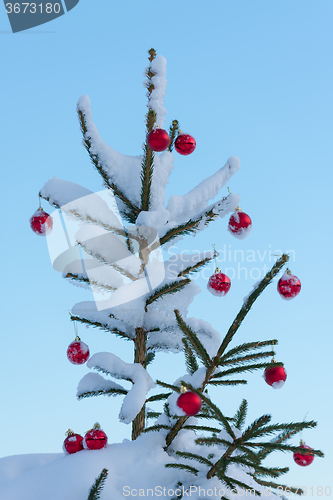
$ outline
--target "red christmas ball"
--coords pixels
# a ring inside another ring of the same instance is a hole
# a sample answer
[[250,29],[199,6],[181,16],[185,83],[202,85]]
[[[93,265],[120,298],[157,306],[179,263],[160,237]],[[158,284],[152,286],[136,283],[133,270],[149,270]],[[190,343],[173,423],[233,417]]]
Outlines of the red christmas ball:
[[196,142],[194,138],[191,135],[183,133],[180,133],[177,137],[175,141],[175,148],[178,153],[182,155],[188,155],[190,154],[195,150],[196,146]]
[[308,446],[303,442],[301,442],[300,447],[309,450],[309,452],[305,454],[304,454],[297,452],[293,453],[293,458],[296,463],[297,464],[303,467],[310,465],[313,461],[314,459],[314,455],[315,454],[311,453],[312,448]]
[[299,279],[295,276],[291,274],[288,268],[283,276],[278,281],[277,289],[281,297],[286,300],[290,300],[298,295],[301,289],[301,283]]
[[83,442],[84,449],[97,450],[101,449],[107,446],[107,436],[105,432],[101,429],[99,424],[97,422],[92,429],[86,433]]
[[236,210],[230,217],[228,225],[228,229],[231,234],[235,237],[239,239],[243,239],[248,236],[252,228],[252,222],[250,216],[244,212],[240,211],[241,210]]
[[275,389],[277,389],[281,388],[284,384],[287,377],[287,373],[284,367],[278,364],[275,366],[267,367],[264,372],[264,378],[266,383],[271,386]]
[[44,236],[48,235],[52,229],[53,225],[53,222],[52,217],[41,209],[37,209],[30,219],[30,224],[32,229],[36,234]]
[[79,365],[85,363],[89,357],[90,353],[89,348],[85,343],[81,341],[79,337],[76,337],[75,341],[69,344],[68,348],[67,349],[67,357],[70,362],[74,364]]
[[163,151],[168,147],[170,142],[170,138],[168,134],[165,130],[160,128],[155,128],[157,129],[154,129],[150,132],[149,133],[147,137],[147,141],[149,148],[153,150],[154,151],[159,152]]
[[208,289],[213,295],[218,296],[223,296],[227,294],[227,293],[230,289],[231,285],[231,281],[229,277],[218,270],[216,270],[214,274],[210,277],[207,286]]
[[77,452],[83,450],[83,437],[80,435],[75,433],[69,429],[66,434],[67,434],[67,436],[63,444],[63,449],[65,453],[72,454]]
[[177,400],[177,404],[188,416],[192,416],[196,415],[199,411],[201,407],[202,404],[200,396],[194,392],[186,391],[179,396]]

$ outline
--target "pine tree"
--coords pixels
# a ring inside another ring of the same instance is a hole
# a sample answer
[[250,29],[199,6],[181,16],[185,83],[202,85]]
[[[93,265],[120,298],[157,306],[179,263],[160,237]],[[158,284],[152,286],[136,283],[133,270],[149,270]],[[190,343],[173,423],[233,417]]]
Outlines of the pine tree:
[[[180,255],[161,264],[158,259],[162,250],[185,236],[204,230],[211,222],[234,211],[239,201],[238,196],[230,193],[211,205],[207,205],[240,167],[237,157],[230,157],[223,167],[184,196],[172,196],[164,207],[165,187],[172,169],[174,144],[179,128],[178,120],[173,120],[169,130],[170,141],[167,150],[158,155],[148,146],[147,136],[153,129],[164,125],[165,59],[150,49],[149,66],[146,71],[148,110],[146,117],[146,138],[142,157],[121,156],[102,141],[92,120],[89,97],[83,96],[78,102],[77,111],[85,147],[95,168],[102,178],[107,191],[116,204],[113,208],[97,195],[75,184],[55,179],[45,184],[39,195],[64,213],[83,222],[75,237],[86,258],[73,260],[63,268],[64,277],[74,284],[89,285],[94,290],[112,292],[111,297],[103,302],[84,302],[73,307],[70,320],[104,330],[133,343],[134,362],[126,362],[111,353],[96,353],[89,359],[88,366],[107,376],[132,382],[130,391],[97,373],[88,373],[78,385],[78,399],[102,395],[118,395],[124,398],[119,417],[125,423],[132,423],[132,439],[137,440],[142,433],[161,432],[165,441],[164,451],[174,460],[165,465],[210,481],[216,478],[225,490],[227,499],[232,489],[250,489],[260,496],[260,487],[287,488],[274,481],[287,472],[288,468],[266,467],[263,460],[274,451],[305,452],[301,447],[286,444],[290,438],[304,429],[316,427],[315,421],[272,424],[270,415],[263,415],[245,427],[248,402],[243,400],[234,416],[228,416],[209,398],[209,386],[233,386],[245,384],[244,374],[270,366],[277,339],[252,341],[231,347],[235,335],[256,300],[288,261],[288,255],[283,254],[245,300],[231,326],[214,352],[207,341],[217,333],[206,322],[187,317],[188,306],[197,292],[197,287],[191,279],[192,274],[199,271],[217,255],[214,251],[190,255],[190,265],[183,262]],[[175,382],[152,380],[147,370],[158,352],[171,350],[184,353],[187,373]],[[202,406],[195,418],[185,414],[175,403],[185,389],[200,395]],[[97,498],[107,475],[105,468],[91,490],[89,498]],[[164,411],[153,411],[146,406],[164,400]],[[148,391],[158,385],[162,392],[147,397]],[[184,435],[188,436],[189,444],[184,452]],[[313,455],[324,456],[320,450],[313,450]],[[238,476],[234,474],[235,466],[242,474]]]

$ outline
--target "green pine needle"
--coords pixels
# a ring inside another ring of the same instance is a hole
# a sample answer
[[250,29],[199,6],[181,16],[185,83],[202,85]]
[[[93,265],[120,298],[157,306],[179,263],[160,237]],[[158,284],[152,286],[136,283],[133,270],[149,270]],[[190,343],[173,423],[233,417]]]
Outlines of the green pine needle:
[[99,476],[96,478],[95,482],[91,488],[90,491],[89,495],[87,500],[97,500],[100,498],[100,494],[104,486],[104,484],[108,474],[108,469],[104,468]]

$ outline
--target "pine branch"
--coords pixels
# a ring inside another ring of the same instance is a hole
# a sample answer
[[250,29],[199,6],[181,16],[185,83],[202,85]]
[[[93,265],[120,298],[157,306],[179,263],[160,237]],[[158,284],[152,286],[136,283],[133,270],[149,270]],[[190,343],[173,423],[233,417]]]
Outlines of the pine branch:
[[138,278],[139,277],[135,276],[127,270],[114,263],[109,262],[102,256],[97,252],[93,251],[93,250],[86,247],[85,243],[78,240],[77,239],[77,243],[84,249],[87,254],[91,256],[95,259],[111,267],[120,273],[133,281],[137,280]]
[[179,124],[177,120],[173,120],[171,126],[170,124],[169,131],[170,141],[168,149],[171,153],[172,151],[174,146],[174,142],[176,137],[176,135],[179,129]]
[[161,385],[163,387],[170,389],[175,392],[180,392],[180,387],[174,385],[168,384],[158,380],[156,380],[156,384]]
[[161,297],[166,294],[172,294],[177,292],[184,288],[185,286],[191,282],[191,280],[187,278],[185,278],[185,279],[172,282],[172,283],[164,285],[163,287],[156,289],[154,293],[149,297],[147,298],[146,303],[146,307]]
[[[298,430],[288,431],[290,430],[283,432],[270,441],[273,443],[280,443],[288,439],[294,435],[295,434],[299,432]],[[255,454],[257,455],[259,460],[263,460],[266,456],[274,451],[273,449],[264,449],[260,451]]]
[[259,364],[254,364],[243,366],[234,367],[224,371],[221,371],[211,376],[211,379],[215,379],[234,374],[243,373],[241,372],[251,371],[259,369],[263,369],[271,365],[271,363],[257,363]]
[[155,358],[155,352],[151,352],[153,351],[149,352],[146,356],[144,366],[145,369],[149,364],[151,364]]
[[89,397],[93,397],[101,395],[105,395],[108,396],[120,394],[126,395],[128,392],[127,390],[117,389],[112,388],[108,389],[104,389],[92,391],[88,391],[80,394],[77,397],[78,400],[83,399]]
[[199,368],[199,366],[194,354],[189,344],[186,339],[183,336],[182,341],[184,347],[185,363],[188,370],[191,375],[193,375]]
[[202,464],[210,466],[213,466],[213,463],[211,461],[200,455],[187,452],[176,451],[176,455],[177,455],[183,458],[191,460],[195,460]]
[[87,324],[94,327],[95,328],[99,328],[105,331],[107,331],[113,333],[117,336],[118,336],[127,340],[133,340],[131,337],[124,332],[116,328],[110,328],[107,324],[96,321],[93,321],[86,318],[71,315],[71,320],[73,321],[77,321],[84,324]]
[[161,414],[161,412],[157,412],[149,411],[146,413],[146,418],[149,419],[154,419],[158,418]]
[[190,266],[182,271],[178,274],[178,277],[185,276],[183,275],[187,274],[200,271],[206,264],[208,262],[212,260],[217,254],[215,256],[215,254],[211,257],[209,257],[202,260],[192,266]]
[[267,426],[263,426],[260,428],[253,431],[250,438],[259,437],[265,435],[274,433],[281,430],[290,431],[300,432],[306,428],[314,428],[317,424],[313,420],[309,422],[303,422],[283,424],[278,424]]
[[160,238],[159,242],[161,246],[166,243],[179,236],[182,236],[197,232],[202,228],[202,223],[205,227],[219,216],[219,212],[223,212],[224,211],[221,207],[218,211],[218,206],[228,199],[228,195],[215,204],[210,208],[199,215],[195,219],[190,219],[186,222],[181,224],[176,227],[169,230],[165,235]]
[[199,470],[195,468],[185,464],[175,463],[168,463],[170,464],[165,464],[165,467],[169,468],[173,468],[177,469],[184,470],[193,474],[194,474],[196,477],[199,471]]
[[222,366],[236,364],[244,363],[251,360],[256,359],[267,357],[272,357],[276,355],[275,351],[265,351],[259,353],[251,354],[244,356],[227,360],[218,362],[220,366]]
[[168,392],[170,393],[164,393],[153,395],[146,399],[145,403],[159,401],[167,399],[172,393]]
[[104,468],[101,473],[96,479],[94,485],[91,487],[89,495],[87,500],[97,500],[100,498],[100,494],[104,486],[104,484],[108,474],[108,469]]
[[208,381],[207,385],[219,386],[226,385],[233,386],[243,384],[243,385],[247,384],[247,380],[246,380],[240,379],[242,380],[221,380],[223,381],[212,380]]
[[263,415],[257,419],[251,424],[248,427],[243,433],[242,438],[242,442],[246,441],[254,436],[256,431],[261,428],[271,420],[271,416],[269,415]]
[[212,364],[209,356],[206,350],[195,333],[184,321],[180,315],[179,311],[176,309],[174,310],[176,317],[177,323],[179,327],[185,335],[193,348],[205,366],[208,367]]
[[235,422],[234,426],[240,430],[241,430],[245,422],[246,417],[248,408],[248,405],[247,400],[243,399],[241,404],[240,405],[240,406],[234,417]]
[[281,493],[281,489],[286,491],[285,492],[288,494],[293,493],[299,495],[304,495],[304,490],[300,489],[302,488],[290,487],[285,485],[279,484],[272,482],[268,482],[260,479],[253,475],[254,480],[260,485],[268,488],[279,489],[280,494]]
[[97,154],[92,153],[91,137],[88,136],[87,131],[87,127],[84,114],[82,110],[78,109],[78,115],[80,124],[80,128],[83,135],[83,139],[84,145],[90,157],[93,164],[98,172],[101,176],[104,182],[105,186],[111,189],[116,197],[120,199],[124,203],[126,210],[121,210],[122,214],[126,220],[134,224],[140,212],[140,209],[131,203],[131,202],[119,188],[109,178],[107,172],[104,168]]
[[202,438],[198,438],[195,440],[196,444],[199,444],[207,446],[221,445],[223,446],[230,447],[230,442],[220,438],[214,437],[207,437],[209,438],[204,437]]
[[234,439],[236,439],[235,435],[227,419],[222,413],[218,407],[208,398],[202,393],[189,386],[193,392],[195,392],[199,394],[203,402],[213,411],[225,428],[225,429],[230,436]]
[[83,275],[81,275],[74,273],[67,273],[64,277],[69,280],[76,281],[86,284],[90,286],[94,286],[107,291],[114,291],[118,288],[108,285],[102,284]]
[[217,434],[221,432],[221,429],[213,427],[208,426],[194,425],[184,425],[183,429],[187,429],[197,431],[202,431],[211,432]]
[[270,271],[264,277],[245,301],[243,305],[229,329],[218,350],[217,355],[213,358],[213,362],[209,368],[207,369],[206,376],[203,386],[205,386],[210,379],[213,373],[215,368],[219,363],[225,351],[255,301],[263,291],[271,282],[276,275],[289,259],[288,255],[283,254],[276,262]]
[[228,359],[236,355],[238,355],[242,353],[247,352],[250,350],[255,350],[270,345],[277,345],[278,341],[275,339],[271,340],[265,341],[259,341],[247,343],[242,344],[231,349],[222,356],[221,357],[220,362],[221,364]]
[[[147,142],[144,147],[144,153],[142,162],[141,177],[140,175],[141,181],[141,210],[145,211],[149,211],[151,188],[151,184],[153,176],[153,172],[154,166],[153,167],[154,157],[154,152],[149,148]],[[148,114],[153,113],[152,110],[149,110]]]
[[170,430],[171,428],[170,426],[166,425],[159,424],[157,425],[145,428],[142,432],[144,433],[154,431],[166,430]]
[[[306,454],[310,452],[306,449],[300,447],[294,446],[284,445],[270,442],[262,443],[255,443],[248,441],[247,443],[246,441],[246,446],[252,447],[257,448],[255,447],[270,449],[275,450],[295,452],[303,454]],[[311,454],[316,455],[323,458],[324,457],[324,453],[320,450],[311,449]]]

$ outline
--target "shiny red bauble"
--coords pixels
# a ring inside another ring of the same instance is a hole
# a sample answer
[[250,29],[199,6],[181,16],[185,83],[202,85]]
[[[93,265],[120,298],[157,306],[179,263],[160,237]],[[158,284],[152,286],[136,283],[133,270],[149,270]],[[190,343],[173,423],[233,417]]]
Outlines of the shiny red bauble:
[[300,447],[309,450],[309,452],[304,454],[297,452],[294,453],[293,456],[294,461],[300,466],[304,467],[309,465],[313,462],[314,458],[314,454],[312,453],[311,452],[312,448],[308,446],[301,442]]
[[101,429],[99,424],[97,422],[92,429],[86,433],[83,441],[83,445],[85,449],[94,450],[98,450],[106,447],[107,445],[107,441],[108,439],[106,433]]
[[182,155],[188,155],[192,153],[195,150],[196,146],[196,142],[194,138],[191,135],[183,133],[180,133],[177,137],[175,141],[175,148],[178,153]]
[[150,132],[149,133],[147,137],[147,141],[149,148],[153,150],[154,151],[159,152],[163,151],[168,147],[170,142],[170,138],[168,134],[165,130],[160,128],[155,128],[157,129],[154,129]]
[[75,433],[69,429],[66,434],[67,434],[67,436],[63,444],[63,449],[66,453],[71,454],[75,453],[84,449],[83,446],[83,437],[80,435]]
[[231,281],[229,277],[223,273],[218,270],[210,277],[207,286],[207,288],[213,295],[218,296],[223,296],[227,294],[230,289],[231,285]]
[[48,235],[51,231],[53,226],[53,222],[52,217],[41,209],[37,209],[30,219],[30,224],[32,229],[36,234],[44,236]]
[[200,411],[202,403],[199,395],[195,393],[190,391],[186,391],[179,396],[177,400],[177,405],[189,416],[193,416],[195,415]]
[[69,344],[68,348],[67,349],[67,357],[69,361],[73,364],[79,365],[85,363],[89,357],[90,353],[89,348],[85,343],[81,341],[79,337],[76,337],[75,341]]
[[277,287],[278,292],[282,298],[286,300],[290,300],[298,295],[301,289],[301,283],[299,279],[295,276],[291,274],[291,273],[288,269],[280,279],[279,279]]
[[239,239],[244,239],[250,232],[252,228],[252,222],[250,216],[244,212],[240,211],[241,210],[236,210],[230,217],[228,225],[228,231],[235,237]]
[[284,367],[278,364],[276,365],[278,366],[272,366],[265,369],[263,377],[264,377],[266,383],[271,386],[275,389],[279,389],[283,386],[285,382],[287,377],[287,373]]

